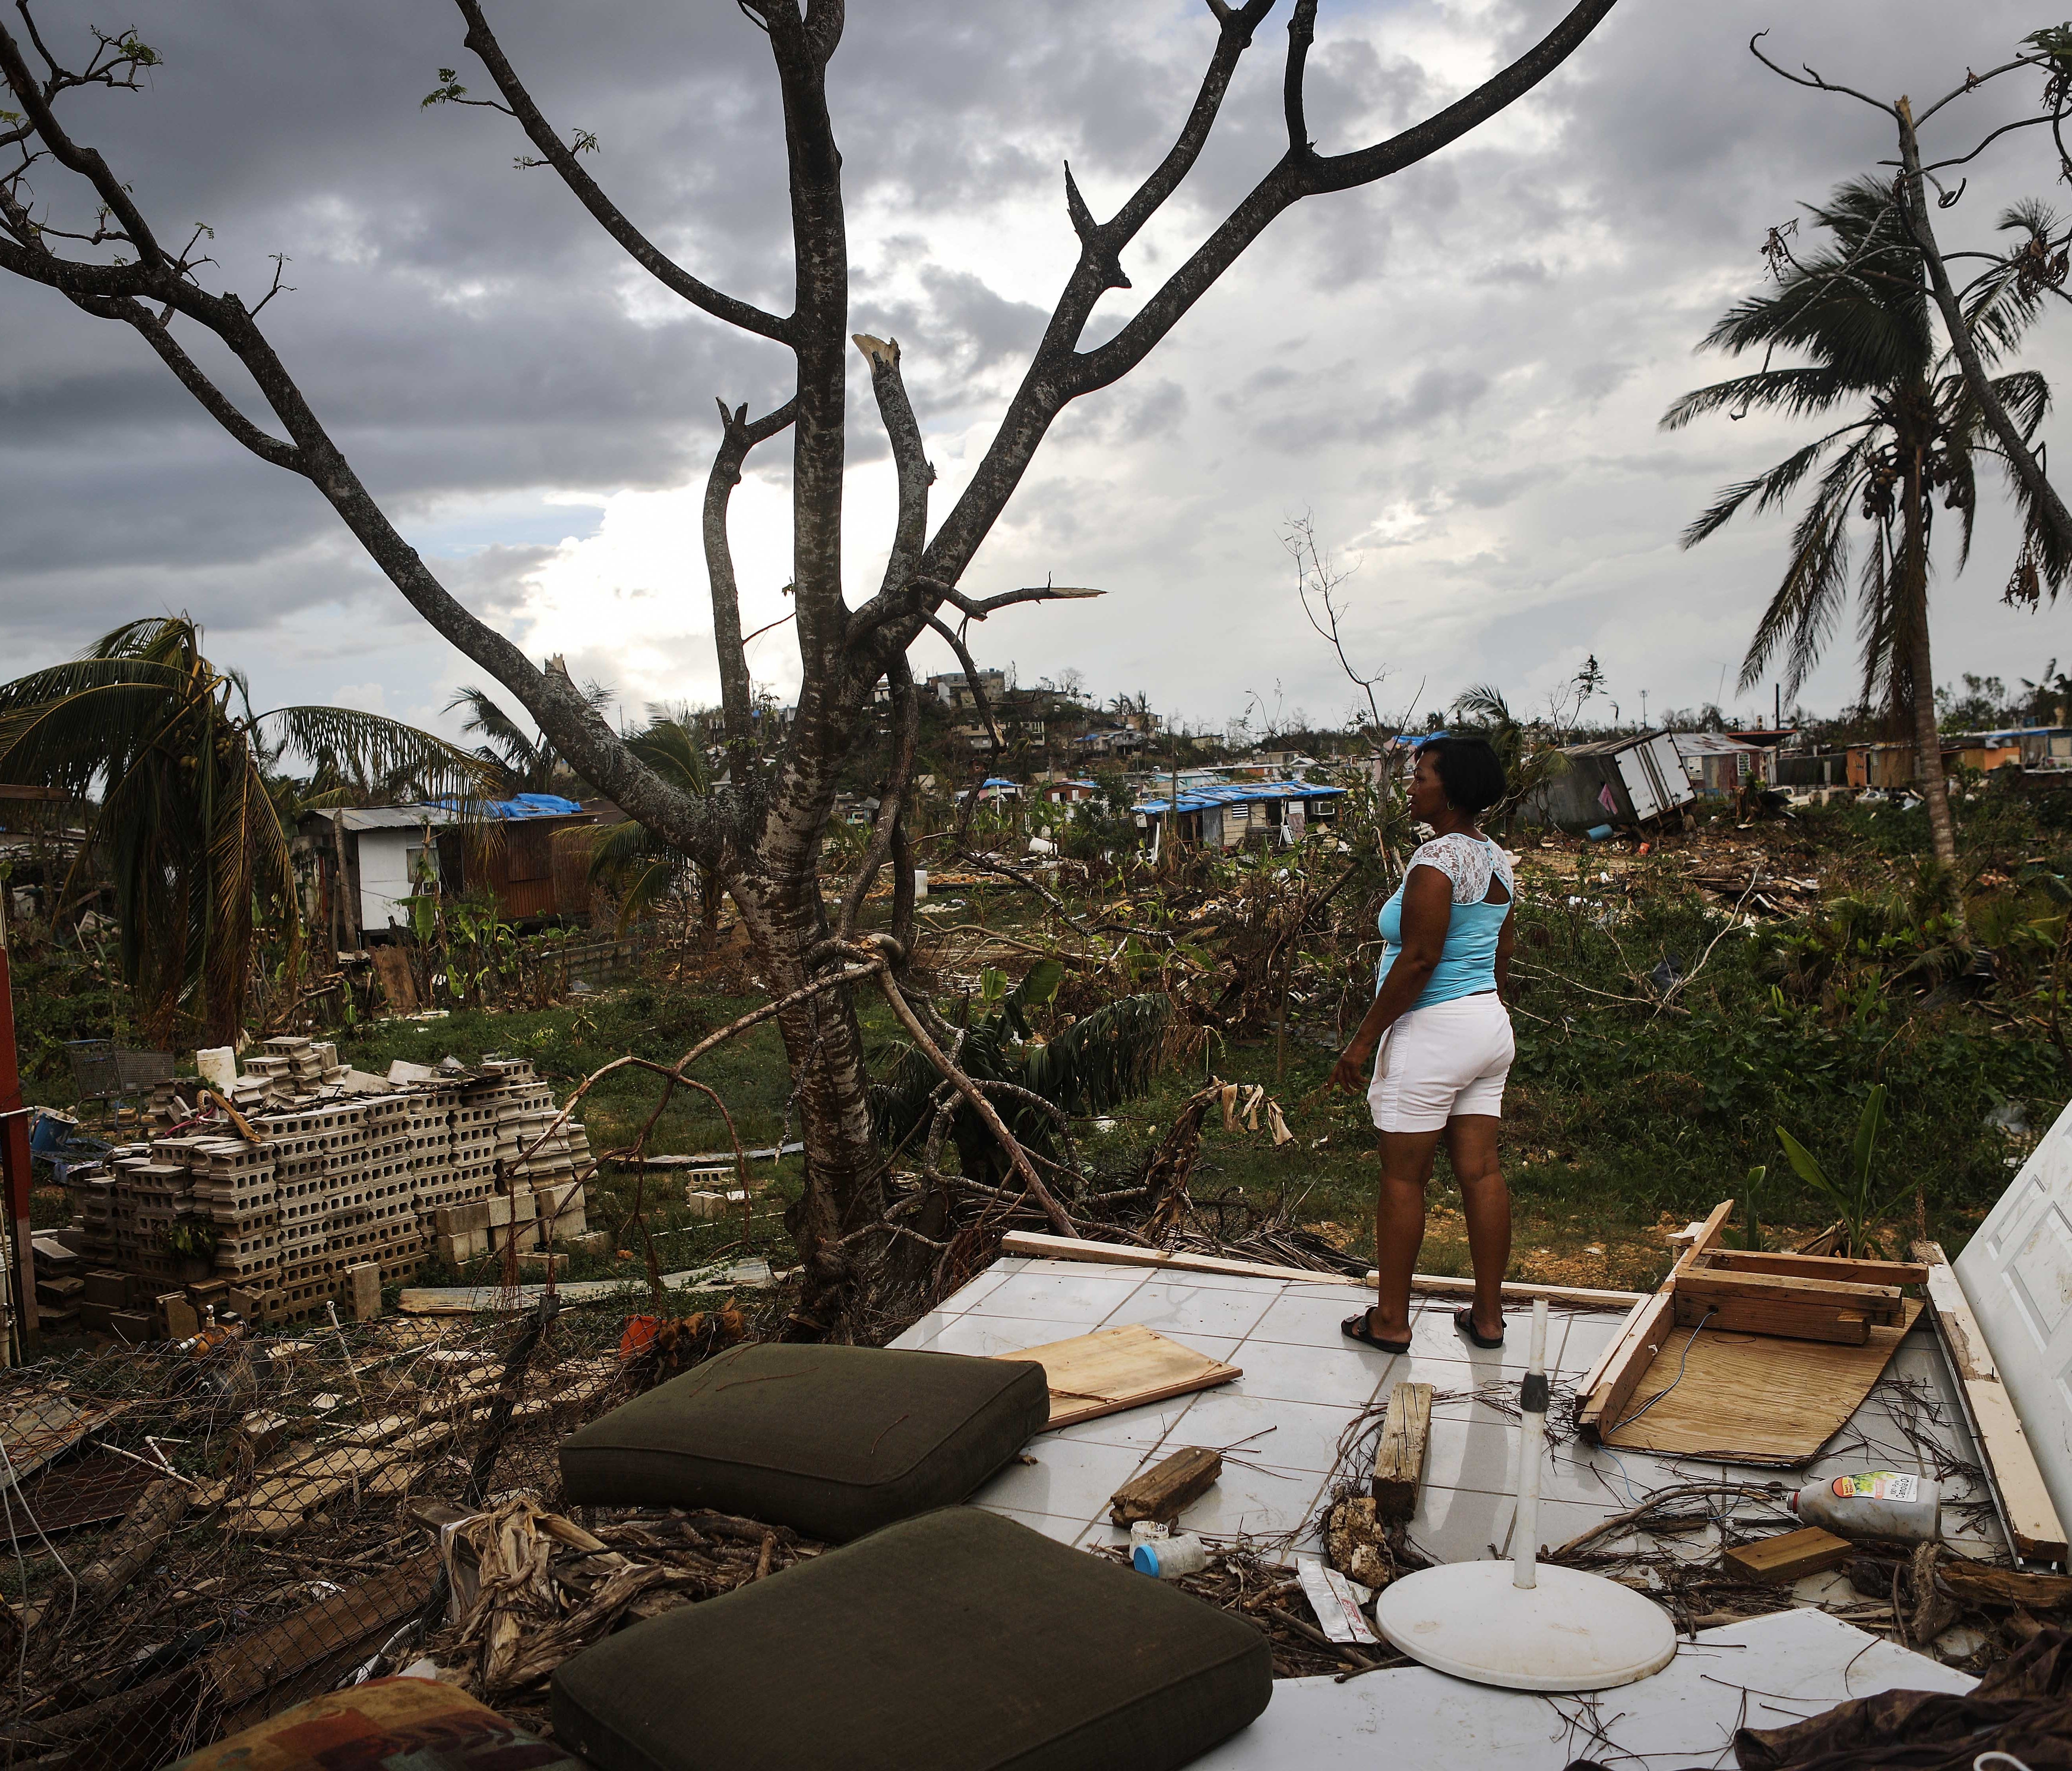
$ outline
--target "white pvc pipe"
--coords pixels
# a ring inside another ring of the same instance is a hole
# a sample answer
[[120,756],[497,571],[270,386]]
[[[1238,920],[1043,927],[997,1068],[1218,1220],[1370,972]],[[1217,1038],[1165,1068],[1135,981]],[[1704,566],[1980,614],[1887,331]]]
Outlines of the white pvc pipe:
[[1513,1534],[1515,1588],[1529,1590],[1536,1586],[1540,1465],[1546,1427],[1547,1387],[1544,1371],[1548,1313],[1546,1299],[1534,1300],[1527,1376],[1522,1387],[1520,1457]]

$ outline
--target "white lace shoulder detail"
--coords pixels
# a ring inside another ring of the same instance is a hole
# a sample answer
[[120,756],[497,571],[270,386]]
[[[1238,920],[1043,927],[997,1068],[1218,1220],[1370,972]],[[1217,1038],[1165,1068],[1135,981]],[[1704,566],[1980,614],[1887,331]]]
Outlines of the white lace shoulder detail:
[[1451,901],[1455,904],[1479,903],[1488,896],[1492,876],[1501,881],[1507,892],[1515,897],[1511,857],[1494,840],[1476,838],[1458,832],[1441,836],[1420,845],[1412,856],[1409,865],[1428,865],[1445,873],[1452,882]]

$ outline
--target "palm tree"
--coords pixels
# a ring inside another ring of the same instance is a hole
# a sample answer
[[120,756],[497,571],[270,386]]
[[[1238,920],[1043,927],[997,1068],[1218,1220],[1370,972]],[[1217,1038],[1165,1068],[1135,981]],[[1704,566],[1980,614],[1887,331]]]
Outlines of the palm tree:
[[[1936,329],[1923,258],[1909,236],[1889,183],[1864,177],[1841,184],[1825,207],[1808,207],[1827,240],[1803,263],[1778,242],[1777,287],[1740,301],[1713,326],[1700,347],[1764,353],[1762,369],[1685,394],[1664,415],[1663,427],[1675,430],[1707,412],[1769,410],[1801,417],[1853,406],[1856,414],[1756,477],[1726,487],[1681,537],[1687,549],[1712,534],[1746,506],[1759,514],[1782,506],[1817,468],[1812,497],[1795,524],[1787,570],[1761,618],[1743,663],[1740,688],[1753,688],[1774,657],[1783,657],[1786,694],[1795,695],[1823,653],[1849,594],[1854,523],[1859,516],[1869,532],[1856,581],[1864,699],[1915,739],[1917,770],[1938,861],[1954,865],[1956,849],[1937,731],[1927,614],[1935,493],[1959,516],[1959,569],[1969,553],[1976,501],[1975,458],[2001,454],[1991,429]],[[1968,291],[1965,312],[1983,356],[1995,364],[2012,348],[2039,311],[2041,294],[2016,273],[2010,258]],[[2009,473],[2023,532],[2021,558],[2056,590],[2070,563],[2019,478]],[[2022,370],[1990,384],[2028,438],[2033,438],[2051,398],[2043,376]],[[2048,212],[2027,204],[2003,216],[2003,227],[2042,227]],[[1790,352],[1811,361],[1780,367],[1772,359]]]
[[[564,761],[553,742],[536,729],[528,734],[488,692],[478,686],[459,689],[446,705],[446,712],[465,707],[471,713],[461,729],[484,738],[474,755],[495,772],[502,795],[549,792]],[[612,700],[612,691],[593,681],[585,685],[582,696],[592,709],[600,709]]]
[[204,655],[202,629],[185,614],[134,620],[105,635],[78,659],[0,684],[0,779],[60,788],[98,808],[72,880],[97,850],[106,856],[116,894],[122,973],[137,996],[139,1021],[151,1038],[168,1042],[187,1023],[216,1043],[236,1038],[261,933],[270,927],[294,952],[300,951],[300,909],[282,807],[295,800],[278,777],[283,756],[297,752],[315,767],[408,780],[421,793],[482,791],[481,765],[446,741],[397,722],[344,708],[300,706],[254,713],[242,674],[218,668]]
[[[725,886],[716,871],[697,865],[690,857],[636,822],[627,820],[599,828],[593,844],[588,876],[592,882],[610,884],[622,894],[619,925],[622,930],[672,894],[680,881],[689,881],[699,907],[701,921],[708,935],[716,932]],[[703,736],[695,716],[688,709],[668,710],[651,706],[648,726],[627,740],[629,750],[672,786],[702,796],[711,790],[710,770]]]

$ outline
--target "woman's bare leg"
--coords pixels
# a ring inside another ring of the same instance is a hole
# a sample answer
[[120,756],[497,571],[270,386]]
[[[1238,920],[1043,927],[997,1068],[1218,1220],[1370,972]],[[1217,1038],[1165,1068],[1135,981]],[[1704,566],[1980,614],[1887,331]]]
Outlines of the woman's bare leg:
[[1375,1248],[1379,1301],[1369,1317],[1369,1332],[1379,1338],[1399,1342],[1410,1337],[1409,1290],[1425,1226],[1425,1194],[1441,1132],[1379,1132],[1382,1177],[1377,1200]]
[[1462,1194],[1475,1284],[1475,1296],[1471,1320],[1478,1332],[1488,1337],[1502,1333],[1503,1324],[1501,1289],[1510,1259],[1511,1234],[1510,1200],[1500,1168],[1497,1137],[1499,1120],[1494,1115],[1468,1115],[1451,1119],[1444,1130],[1449,1156]]

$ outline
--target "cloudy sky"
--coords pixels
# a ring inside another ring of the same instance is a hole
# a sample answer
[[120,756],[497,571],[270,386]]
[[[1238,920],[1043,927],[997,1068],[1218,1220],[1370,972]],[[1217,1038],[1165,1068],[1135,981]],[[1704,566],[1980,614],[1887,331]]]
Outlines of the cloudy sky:
[[[1102,602],[1013,611],[979,631],[982,657],[1031,681],[1076,668],[1097,695],[1143,691],[1173,716],[1217,728],[1248,705],[1335,718],[1353,692],[1301,616],[1281,535],[1303,513],[1346,567],[1350,648],[1392,705],[1439,706],[1478,680],[1537,705],[1593,652],[1626,717],[1731,693],[1751,623],[1782,569],[1785,521],[1741,523],[1689,554],[1675,538],[1714,487],[1774,461],[1803,431],[1758,417],[1665,435],[1655,421],[1677,392],[1729,372],[1692,347],[1723,306],[1759,285],[1765,231],[1892,150],[1877,113],[1785,84],[1750,60],[1749,35],[1877,94],[1927,96],[2004,59],[2040,16],[2018,6],[1626,0],[1559,75],[1493,125],[1395,179],[1290,212],[1130,379],[1069,410],[965,581],[977,593],[1042,580],[1105,586]],[[389,513],[454,590],[528,647],[614,686],[626,708],[717,695],[697,515],[721,396],[763,409],[783,397],[784,354],[701,317],[651,282],[596,229],[549,171],[513,169],[524,139],[495,113],[418,105],[442,65],[488,89],[441,0],[134,0],[129,15],[166,60],[140,93],[74,95],[67,117],[134,187],[166,236],[208,223],[221,286],[258,295],[279,253],[291,286],[265,316],[276,346]],[[898,337],[946,509],[983,450],[1076,250],[1060,195],[1063,159],[1104,216],[1155,161],[1188,105],[1213,39],[1201,0],[854,1],[831,85],[851,217],[855,328]],[[135,337],[32,288],[0,284],[0,671],[51,662],[131,615],[184,609],[207,624],[212,655],[248,670],[259,703],[335,701],[448,727],[447,697],[478,674],[422,628],[306,484],[243,454],[193,406]],[[706,279],[782,311],[790,279],[780,129],[763,39],[721,2],[492,0],[491,15],[550,117],[600,138],[592,170],[652,236]],[[1365,144],[1444,105],[1552,24],[1557,0],[1325,0],[1310,85],[1311,129],[1327,150]],[[1245,60],[1216,140],[1178,199],[1124,259],[1137,288],[1107,297],[1091,336],[1107,335],[1277,154],[1283,7]],[[1947,552],[1934,596],[1938,672],[2028,676],[2072,648],[2065,611],[2004,608],[2011,516],[1995,482],[1967,570]],[[747,627],[782,613],[789,551],[784,443],[759,454],[733,507]],[[857,363],[846,520],[852,597],[874,590],[891,527],[890,476]],[[2008,197],[2050,190],[2054,171],[2033,130],[1991,150],[1942,227],[1946,246],[1984,243]],[[2033,105],[2035,88],[2008,83],[1953,105],[1937,152]],[[2072,315],[2048,319],[2027,360],[2072,388]],[[61,53],[106,10],[45,0],[37,16]],[[1831,709],[1853,688],[1847,627],[1806,697]],[[783,630],[755,643],[754,675],[783,693],[796,668]],[[91,216],[55,176],[39,187],[54,220]]]

